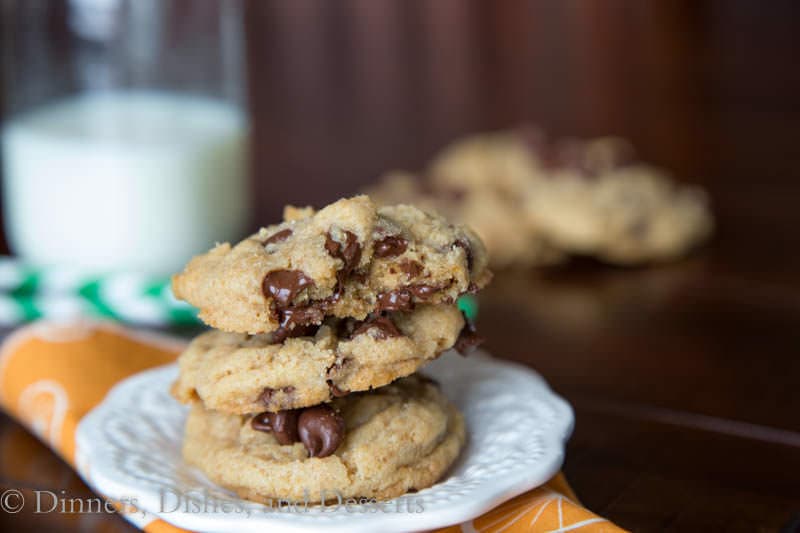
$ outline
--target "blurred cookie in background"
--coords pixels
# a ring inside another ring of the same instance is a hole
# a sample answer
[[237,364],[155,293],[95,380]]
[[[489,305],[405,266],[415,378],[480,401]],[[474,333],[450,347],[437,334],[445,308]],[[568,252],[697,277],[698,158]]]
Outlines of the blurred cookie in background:
[[634,149],[627,141],[612,136],[586,140],[568,138],[550,139],[538,128],[523,126],[512,130],[479,134],[459,140],[444,148],[419,177],[407,172],[394,171],[383,176],[379,184],[366,191],[380,204],[411,203],[425,210],[438,211],[474,229],[487,245],[494,268],[556,265],[572,256],[589,256],[611,264],[632,265],[666,261],[678,258],[708,239],[714,228],[706,194],[697,187],[676,184],[664,170],[636,162]]
[[609,170],[596,176],[573,173],[555,175],[531,196],[527,205],[527,213],[532,223],[538,226],[554,246],[568,254],[590,256],[612,264],[630,265],[666,261],[683,256],[710,236],[713,224],[705,193],[699,188],[674,184],[670,177],[658,169],[645,165],[632,165]]
[[[516,266],[539,266],[555,264],[563,260],[565,256],[553,247],[537,232],[536,223],[526,212],[528,202],[521,199],[524,188],[520,188],[517,194],[508,194],[509,188],[492,187],[491,180],[481,184],[476,178],[469,187],[461,188],[443,186],[437,187],[425,178],[401,171],[386,173],[378,185],[366,191],[378,205],[388,205],[396,203],[409,203],[427,211],[436,211],[453,220],[457,220],[470,227],[480,236],[487,248],[492,265],[501,268]],[[472,174],[474,176],[491,176],[492,172]]]

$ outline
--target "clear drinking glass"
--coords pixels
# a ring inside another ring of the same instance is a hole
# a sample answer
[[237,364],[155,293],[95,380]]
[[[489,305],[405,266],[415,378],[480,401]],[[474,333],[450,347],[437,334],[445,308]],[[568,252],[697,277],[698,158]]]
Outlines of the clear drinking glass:
[[204,250],[215,242],[237,238],[246,228],[249,212],[246,192],[248,123],[244,110],[243,33],[242,8],[239,0],[202,1],[184,0],[14,0],[1,3],[3,51],[2,137],[3,207],[7,237],[14,252],[30,263],[45,266],[67,266],[96,271],[136,271],[163,274],[178,270],[190,256]]

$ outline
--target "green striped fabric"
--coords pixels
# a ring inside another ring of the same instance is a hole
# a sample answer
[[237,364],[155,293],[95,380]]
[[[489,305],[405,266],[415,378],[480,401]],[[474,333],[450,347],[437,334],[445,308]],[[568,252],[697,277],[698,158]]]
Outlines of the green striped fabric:
[[9,326],[42,318],[66,319],[81,316],[110,319],[137,324],[156,326],[199,324],[194,307],[173,298],[168,277],[156,278],[140,274],[119,274],[99,275],[68,269],[40,269],[32,268],[10,258],[0,258],[0,325]]
[[[68,269],[38,269],[27,266],[12,258],[0,258],[0,326],[6,327],[42,318],[64,319],[82,316],[109,319],[135,324],[158,327],[193,325],[200,324],[196,310],[184,302],[175,299],[171,291],[169,278],[130,273],[99,275]],[[467,295],[458,300],[459,307],[473,321],[477,315],[477,300],[472,296]]]

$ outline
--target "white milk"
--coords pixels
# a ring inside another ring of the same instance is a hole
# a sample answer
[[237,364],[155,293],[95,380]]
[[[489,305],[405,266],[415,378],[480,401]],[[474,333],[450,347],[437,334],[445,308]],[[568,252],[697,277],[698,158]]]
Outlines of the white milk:
[[171,93],[133,91],[88,94],[65,100],[16,117],[5,125],[2,132],[5,222],[12,249],[25,259],[39,265],[65,265],[95,270],[133,270],[163,274],[177,271],[194,254],[208,249],[216,242],[240,237],[247,221],[246,143],[247,123],[241,111],[234,105],[204,98]]

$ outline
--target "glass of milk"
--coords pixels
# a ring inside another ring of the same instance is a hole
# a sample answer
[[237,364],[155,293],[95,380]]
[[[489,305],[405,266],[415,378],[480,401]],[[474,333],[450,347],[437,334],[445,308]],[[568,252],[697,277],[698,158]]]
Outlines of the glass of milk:
[[15,254],[35,265],[77,268],[93,272],[136,271],[160,275],[178,271],[189,258],[218,242],[241,237],[249,221],[247,166],[248,122],[244,109],[241,6],[238,0],[191,2],[180,0],[70,0],[65,13],[54,12],[54,3],[18,1],[3,4],[3,20],[4,78],[1,140],[2,144],[3,211],[7,238]]

